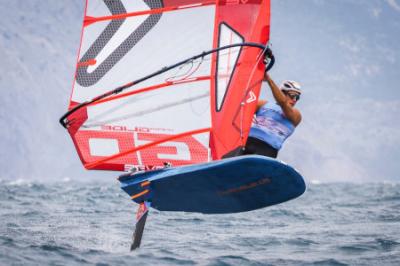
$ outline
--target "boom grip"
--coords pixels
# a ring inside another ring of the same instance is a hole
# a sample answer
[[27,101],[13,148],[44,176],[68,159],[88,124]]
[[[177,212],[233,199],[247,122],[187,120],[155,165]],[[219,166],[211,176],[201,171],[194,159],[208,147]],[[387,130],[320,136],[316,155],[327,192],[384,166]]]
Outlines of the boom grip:
[[273,66],[275,62],[275,58],[274,55],[271,55],[270,60],[267,66],[266,67],[265,73],[266,72],[268,72]]

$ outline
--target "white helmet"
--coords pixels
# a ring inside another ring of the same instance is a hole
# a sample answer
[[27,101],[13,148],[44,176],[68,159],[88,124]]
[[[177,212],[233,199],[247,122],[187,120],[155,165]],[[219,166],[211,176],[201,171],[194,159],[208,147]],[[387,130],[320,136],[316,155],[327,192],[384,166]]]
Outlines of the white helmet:
[[290,80],[285,80],[280,87],[281,90],[284,91],[294,91],[300,94],[302,93],[300,84],[298,82]]

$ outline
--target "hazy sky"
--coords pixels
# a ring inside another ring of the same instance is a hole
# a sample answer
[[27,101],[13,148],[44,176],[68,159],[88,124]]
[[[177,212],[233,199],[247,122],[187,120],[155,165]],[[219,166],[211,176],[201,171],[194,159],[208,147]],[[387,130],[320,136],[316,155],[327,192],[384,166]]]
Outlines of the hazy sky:
[[[400,0],[272,0],[271,43],[278,62],[270,73],[278,84],[284,79],[298,80],[303,86],[304,93],[298,105],[303,114],[303,122],[285,145],[279,157],[299,169],[308,181],[368,181],[399,180],[400,130],[398,123],[400,115],[400,53]],[[90,172],[83,170],[67,132],[58,124],[58,119],[66,109],[71,88],[80,34],[84,4],[84,0],[58,1],[16,0],[4,1],[0,2],[0,79],[0,120],[4,128],[0,132],[0,179],[45,179],[58,180],[66,177],[81,179],[116,176],[112,173]]]
[[400,13],[399,2],[391,1],[335,0],[310,0],[306,1],[272,1],[272,19],[271,40],[278,62],[270,74],[279,82],[284,79],[294,79],[303,84],[304,94],[298,106],[303,111],[303,122],[295,134],[288,142],[281,153],[281,158],[296,165],[311,180],[353,180],[362,181],[399,179],[400,135],[400,128],[398,124],[400,113],[400,88],[398,81],[400,77],[399,51],[400,45]]

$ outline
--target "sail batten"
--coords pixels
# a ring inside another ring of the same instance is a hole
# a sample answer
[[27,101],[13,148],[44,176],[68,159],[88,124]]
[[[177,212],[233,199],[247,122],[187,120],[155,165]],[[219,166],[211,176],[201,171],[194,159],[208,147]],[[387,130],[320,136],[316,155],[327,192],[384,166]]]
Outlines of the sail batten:
[[217,1],[205,1],[207,2],[202,2],[185,5],[177,6],[169,6],[167,7],[148,10],[145,10],[128,13],[116,14],[117,15],[103,16],[98,17],[86,16],[84,19],[84,26],[88,26],[94,23],[104,21],[119,20],[123,20],[130,17],[142,16],[146,15],[155,14],[161,14],[161,13],[174,11],[186,9],[191,8],[195,8],[210,5],[215,5]]

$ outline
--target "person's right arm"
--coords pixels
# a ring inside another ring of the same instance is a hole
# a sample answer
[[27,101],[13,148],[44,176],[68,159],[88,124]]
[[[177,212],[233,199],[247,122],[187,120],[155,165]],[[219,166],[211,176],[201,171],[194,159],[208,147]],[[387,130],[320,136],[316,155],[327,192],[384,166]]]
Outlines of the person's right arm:
[[295,108],[291,106],[288,99],[275,83],[268,74],[269,73],[265,73],[264,79],[269,85],[271,89],[273,96],[275,99],[277,103],[282,109],[282,110],[287,118],[296,126],[301,122],[301,115],[299,111]]

